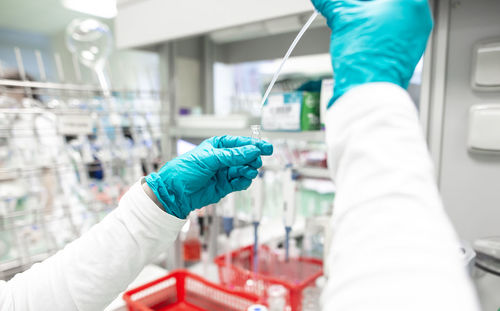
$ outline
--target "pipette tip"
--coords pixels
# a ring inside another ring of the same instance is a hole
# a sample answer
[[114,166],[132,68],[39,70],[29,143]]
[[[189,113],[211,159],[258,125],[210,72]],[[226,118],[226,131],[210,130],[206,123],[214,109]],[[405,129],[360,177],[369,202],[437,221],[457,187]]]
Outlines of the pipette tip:
[[254,250],[253,265],[253,269],[254,273],[257,273],[258,271],[258,232],[259,222],[255,221],[253,222],[254,230]]
[[290,226],[286,226],[285,229],[285,261],[288,262],[289,262],[289,243],[291,228]]

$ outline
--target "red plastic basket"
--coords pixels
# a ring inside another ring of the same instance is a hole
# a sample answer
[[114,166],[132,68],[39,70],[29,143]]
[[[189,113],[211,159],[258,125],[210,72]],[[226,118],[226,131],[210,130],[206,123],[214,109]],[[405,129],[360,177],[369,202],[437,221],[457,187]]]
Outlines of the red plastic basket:
[[228,267],[225,253],[214,260],[218,267],[219,277],[221,284],[230,289],[250,292],[255,294],[263,299],[267,299],[266,294],[269,286],[278,284],[284,286],[288,291],[288,303],[292,311],[302,311],[302,293],[305,288],[314,284],[315,280],[323,274],[322,261],[314,258],[306,258],[302,257],[291,259],[287,262],[279,259],[266,245],[259,248],[258,274],[253,272],[253,261],[254,255],[253,246],[251,245],[237,250],[230,253],[231,262]]
[[258,297],[250,293],[232,291],[210,282],[185,270],[177,270],[166,276],[126,292],[123,295],[129,311],[175,310],[180,311],[188,311],[192,310],[201,311],[246,311],[248,307],[258,302]]

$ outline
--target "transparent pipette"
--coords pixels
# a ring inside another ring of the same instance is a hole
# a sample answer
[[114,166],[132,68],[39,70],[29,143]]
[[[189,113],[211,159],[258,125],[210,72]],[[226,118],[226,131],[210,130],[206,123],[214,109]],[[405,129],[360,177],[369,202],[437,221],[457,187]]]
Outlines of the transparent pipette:
[[225,269],[225,273],[224,277],[228,280],[230,279],[232,262],[232,259],[231,250],[232,252],[231,234],[234,228],[235,205],[235,201],[234,194],[230,194],[225,198],[223,199],[222,208],[222,214],[223,228],[226,235],[226,246]]
[[291,230],[295,220],[296,208],[296,200],[297,182],[298,174],[293,170],[291,166],[287,166],[282,176],[283,178],[282,184],[283,186],[282,190],[283,192],[283,210],[284,214],[283,216],[285,231],[285,261],[288,262],[289,260],[289,242]]
[[[262,216],[264,202],[263,201],[263,181],[263,173],[262,169],[259,169],[259,173],[257,177],[254,181],[250,189],[252,198],[252,221],[254,228],[254,245],[253,270],[257,275],[258,271],[258,230]],[[260,125],[251,125],[251,137],[255,139],[261,140],[262,138]]]
[[316,18],[318,16],[319,12],[315,10],[300,31],[294,40],[283,58],[268,87],[263,97],[260,108],[262,109],[273,87],[279,76],[284,65],[288,59],[297,44],[305,32]]

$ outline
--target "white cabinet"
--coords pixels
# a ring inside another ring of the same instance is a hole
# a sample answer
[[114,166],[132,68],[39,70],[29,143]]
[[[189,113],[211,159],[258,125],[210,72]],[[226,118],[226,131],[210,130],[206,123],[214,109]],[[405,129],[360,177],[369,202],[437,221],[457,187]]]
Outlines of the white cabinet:
[[469,112],[468,147],[470,151],[489,152],[500,152],[500,105],[496,104],[485,104],[481,105],[476,105],[472,106]]
[[478,90],[488,91],[496,91],[500,90],[500,42],[493,40],[495,41],[478,44],[475,51],[474,60],[473,87]]
[[313,6],[309,0],[208,0],[189,1],[168,0],[120,0],[118,4],[118,14],[115,21],[115,30],[118,49],[151,45],[170,40],[198,35],[221,29],[307,12],[312,12]]

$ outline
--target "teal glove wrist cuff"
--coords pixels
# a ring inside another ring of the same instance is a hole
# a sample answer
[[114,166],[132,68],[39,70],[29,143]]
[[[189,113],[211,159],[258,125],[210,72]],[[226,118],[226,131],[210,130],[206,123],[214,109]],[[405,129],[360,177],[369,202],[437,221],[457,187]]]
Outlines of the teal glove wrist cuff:
[[330,50],[335,78],[334,96],[330,101],[328,107],[332,106],[334,102],[352,88],[368,83],[381,82],[393,83],[406,89],[417,65],[426,47],[427,41],[433,25],[431,14],[427,0],[371,0],[361,1],[339,0],[312,0],[313,5],[326,17],[328,26],[332,29]]
[[189,213],[186,214],[180,207],[175,205],[175,196],[173,193],[169,192],[167,187],[163,181],[158,173],[152,173],[145,177],[146,182],[158,199],[162,205],[164,210],[169,214],[174,216],[180,219],[186,219]]

